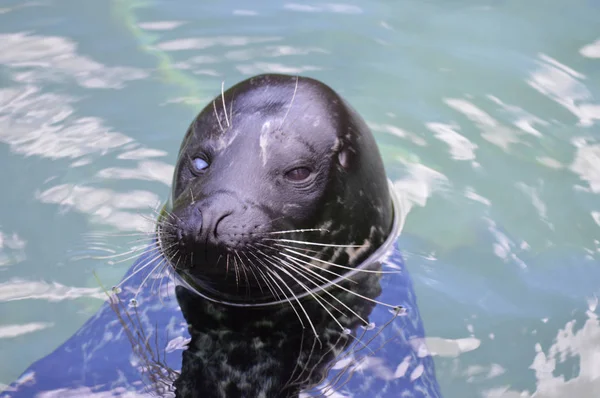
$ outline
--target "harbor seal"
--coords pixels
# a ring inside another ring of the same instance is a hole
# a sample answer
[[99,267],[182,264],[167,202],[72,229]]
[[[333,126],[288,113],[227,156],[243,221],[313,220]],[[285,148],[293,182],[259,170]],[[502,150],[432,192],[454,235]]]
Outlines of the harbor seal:
[[[416,342],[424,333],[410,282],[394,245],[399,232],[398,214],[375,140],[362,118],[341,97],[325,84],[310,78],[269,74],[250,78],[225,91],[200,112],[185,134],[176,164],[170,198],[160,212],[151,244],[123,279],[107,304],[72,337],[52,354],[33,365],[1,397],[20,397],[42,392],[50,396],[90,396],[106,391],[120,396],[132,391],[179,397],[302,397],[304,393],[328,395],[342,388],[388,396],[440,396],[431,359]],[[178,285],[174,290],[177,305],[161,303],[163,295],[141,287],[163,268],[170,272]],[[387,273],[381,266],[390,259],[398,273],[386,299],[382,298],[381,278]],[[357,368],[362,375],[370,367],[359,359],[378,354],[370,377],[350,377]],[[371,322],[372,314],[378,310],[376,329]]]
[[[181,377],[175,381],[177,396],[231,397],[254,396],[297,397],[302,388],[324,377],[316,367],[326,368],[325,352],[335,358],[351,340],[341,332],[355,330],[362,319],[364,327],[374,303],[366,299],[376,296],[377,288],[340,301],[342,293],[352,292],[347,275],[384,243],[393,226],[393,208],[389,185],[375,140],[363,119],[331,87],[311,78],[273,74],[264,74],[242,81],[221,94],[205,107],[192,122],[183,140],[174,173],[171,196],[157,220],[158,248],[185,287],[178,287],[177,295],[192,338],[184,357]],[[311,348],[310,341],[319,341],[319,347],[310,358],[299,347]],[[285,380],[294,376],[292,369],[308,369],[295,377],[303,382],[286,385]],[[312,334],[307,341],[299,332],[308,324]],[[320,294],[324,287],[338,291],[325,297]],[[340,318],[332,314],[328,306],[344,315]],[[363,303],[360,310],[345,313]]]

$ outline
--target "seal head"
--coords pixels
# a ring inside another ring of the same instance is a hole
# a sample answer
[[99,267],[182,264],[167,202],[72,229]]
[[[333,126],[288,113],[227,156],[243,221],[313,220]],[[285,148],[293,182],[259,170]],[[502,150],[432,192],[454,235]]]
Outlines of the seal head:
[[158,234],[161,250],[178,275],[192,288],[213,298],[233,302],[258,303],[301,294],[341,275],[359,263],[383,243],[391,228],[393,210],[383,165],[374,137],[361,117],[331,87],[311,78],[272,74],[256,76],[241,82],[224,92],[203,109],[191,124],[181,146],[174,174],[171,197],[158,218]]

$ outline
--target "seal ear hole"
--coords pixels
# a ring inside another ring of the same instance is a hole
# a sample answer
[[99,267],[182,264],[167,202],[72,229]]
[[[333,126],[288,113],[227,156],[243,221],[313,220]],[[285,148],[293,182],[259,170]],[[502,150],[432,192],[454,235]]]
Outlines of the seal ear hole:
[[309,168],[305,167],[298,167],[288,171],[285,173],[285,177],[289,180],[298,182],[306,180],[310,176],[312,172]]

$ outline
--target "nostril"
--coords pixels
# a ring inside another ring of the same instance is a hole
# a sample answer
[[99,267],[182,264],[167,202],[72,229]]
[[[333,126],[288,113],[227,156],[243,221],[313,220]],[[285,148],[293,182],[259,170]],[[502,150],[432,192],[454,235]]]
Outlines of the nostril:
[[195,206],[192,208],[188,208],[177,217],[175,233],[179,243],[183,246],[194,245],[194,243],[199,241],[202,230],[203,222],[202,211]]
[[232,212],[227,212],[219,218],[215,224],[214,230],[213,233],[216,238],[218,235],[218,229],[221,222],[226,218],[232,214]]

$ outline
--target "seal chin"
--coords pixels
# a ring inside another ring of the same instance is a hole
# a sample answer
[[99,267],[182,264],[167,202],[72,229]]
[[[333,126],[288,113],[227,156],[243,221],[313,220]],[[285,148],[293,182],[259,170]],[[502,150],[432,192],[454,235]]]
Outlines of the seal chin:
[[[268,302],[273,300],[273,296],[268,294],[269,290],[249,280],[241,282],[239,274],[237,280],[229,274],[229,278],[218,279],[192,270],[181,270],[177,272],[178,279],[190,290],[195,292],[201,296],[210,297],[212,301],[239,303],[255,303]],[[239,270],[240,274],[243,271]]]

